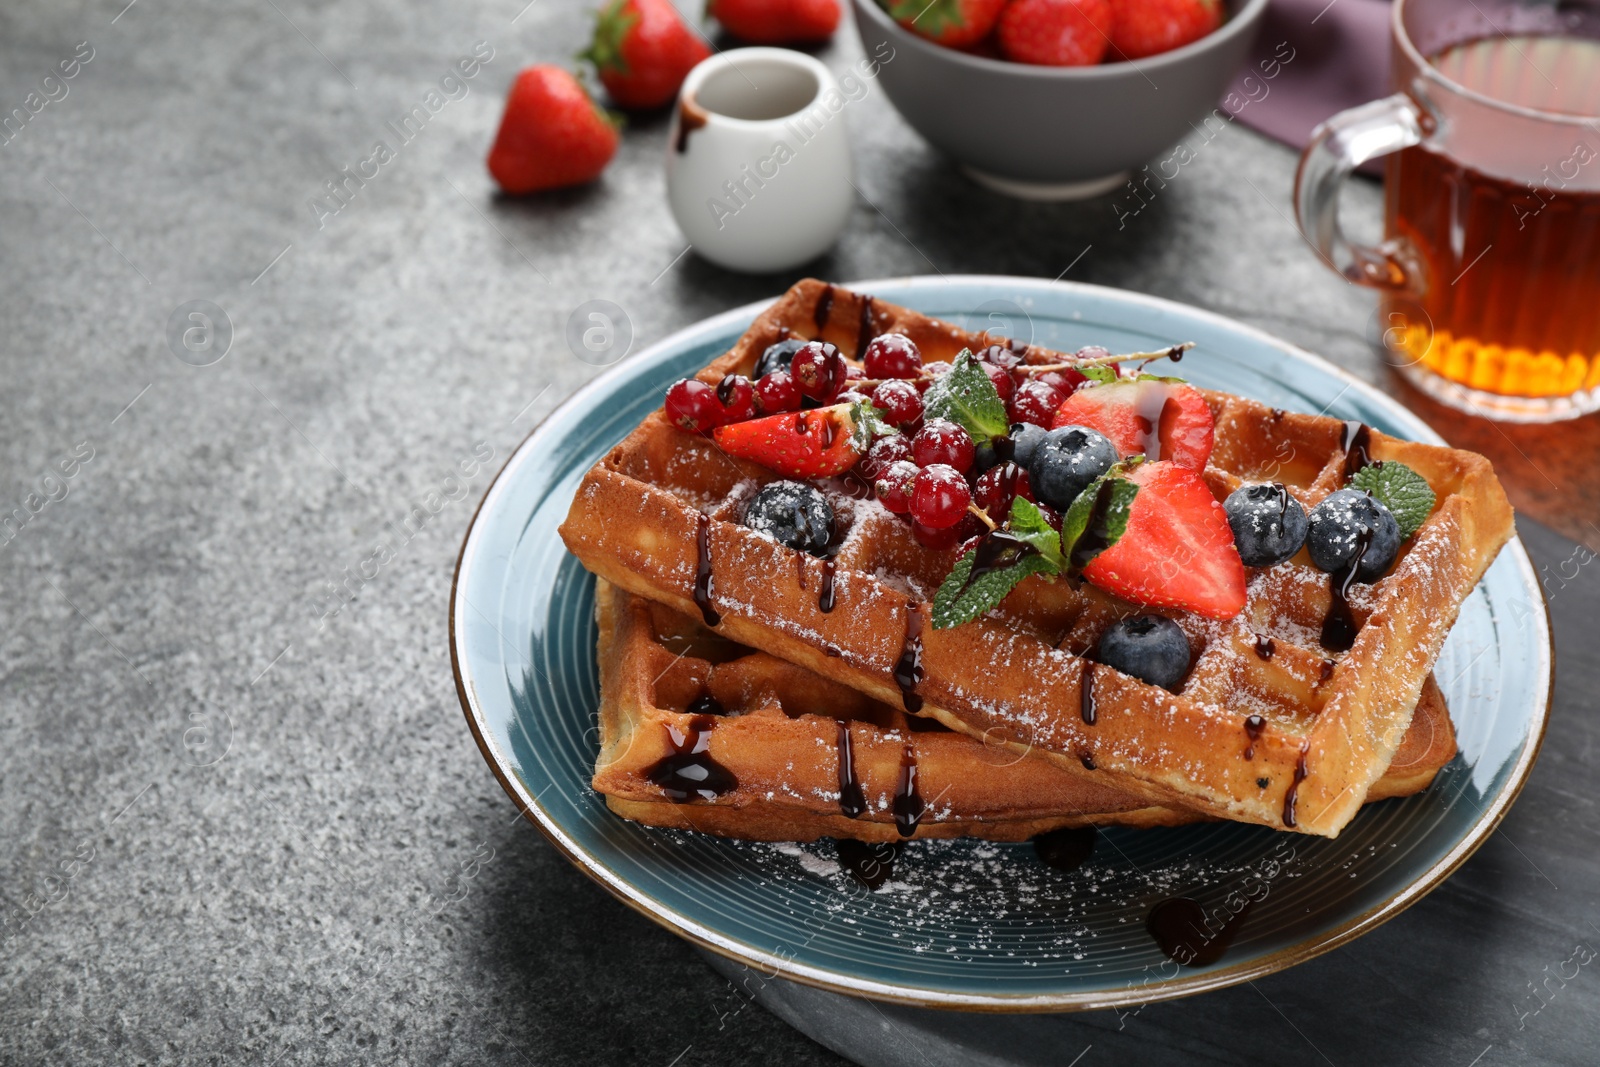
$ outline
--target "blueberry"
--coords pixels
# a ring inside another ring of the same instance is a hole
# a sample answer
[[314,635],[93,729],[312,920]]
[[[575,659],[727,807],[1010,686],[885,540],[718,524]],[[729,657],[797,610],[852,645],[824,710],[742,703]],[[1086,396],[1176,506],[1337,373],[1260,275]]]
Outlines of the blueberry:
[[1159,615],[1147,614],[1120,620],[1106,631],[1098,645],[1098,661],[1145,683],[1172,690],[1182,681],[1189,669],[1190,651],[1188,640],[1180,627],[1170,619]]
[[800,338],[792,338],[769,345],[758,359],[751,380],[760,378],[774,371],[789,372],[795,353],[807,343]]
[[1047,431],[1039,426],[1026,422],[1011,424],[1009,436],[1012,442],[1013,452],[1012,461],[1025,470],[1029,468],[1033,456],[1040,442],[1045,438]]
[[[1373,582],[1382,577],[1392,565],[1402,540],[1396,519],[1385,506],[1361,490],[1346,487],[1331,494],[1310,511],[1306,546],[1312,561],[1323,571],[1334,572],[1348,565],[1360,552],[1360,560],[1355,577],[1361,582]],[[1368,541],[1363,552],[1362,541]]]
[[1027,467],[1033,492],[1039,501],[1064,513],[1078,495],[1117,462],[1119,457],[1115,446],[1101,433],[1085,427],[1069,426],[1048,431],[1032,449]]
[[773,538],[788,547],[820,555],[826,550],[832,535],[833,510],[821,492],[807,484],[789,481],[769,483],[760,489],[747,505],[744,520],[749,529]]
[[1241,560],[1249,567],[1267,567],[1283,562],[1295,554],[1305,541],[1308,522],[1304,509],[1281,483],[1242,485],[1226,499],[1224,506]]

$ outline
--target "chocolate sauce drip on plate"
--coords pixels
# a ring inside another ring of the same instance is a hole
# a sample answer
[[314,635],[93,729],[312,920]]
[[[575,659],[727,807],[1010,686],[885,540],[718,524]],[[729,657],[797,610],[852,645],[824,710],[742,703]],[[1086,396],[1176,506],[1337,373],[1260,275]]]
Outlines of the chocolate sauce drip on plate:
[[712,607],[712,568],[709,535],[710,517],[702,512],[697,514],[697,568],[693,588],[693,598],[707,626],[714,627],[720,623],[720,614]]
[[908,712],[915,714],[924,705],[921,697],[916,694],[915,689],[925,676],[922,664],[922,644],[921,637],[924,621],[921,605],[914,602],[908,602],[906,608],[905,638],[902,652],[893,669],[893,678],[902,694],[903,705]]
[[1321,643],[1327,650],[1339,652],[1347,651],[1352,647],[1358,631],[1348,598],[1365,555],[1372,541],[1373,533],[1364,523],[1358,531],[1356,552],[1347,564],[1330,575],[1330,605],[1322,626]]
[[[1207,966],[1220,961],[1247,915],[1254,901],[1247,898],[1243,906],[1214,930],[1208,922],[1205,910],[1196,900],[1185,897],[1176,897],[1161,901],[1149,912],[1146,928],[1166,956],[1182,965],[1193,966]],[[1227,908],[1219,906],[1218,911],[1226,914]]]
[[1244,754],[1246,761],[1254,759],[1255,745],[1266,727],[1266,721],[1264,717],[1258,714],[1252,714],[1245,719],[1244,728],[1249,740],[1249,744]]
[[1293,828],[1297,826],[1296,808],[1298,787],[1308,774],[1307,761],[1309,742],[1302,744],[1294,772],[1293,780],[1285,795],[1283,814],[1283,822],[1286,827]]
[[1371,428],[1358,421],[1348,421],[1344,423],[1341,438],[1341,447],[1345,454],[1343,466],[1343,477],[1346,482],[1358,471],[1371,463],[1370,448]]
[[814,313],[815,324],[819,331],[826,327],[830,316],[835,294],[835,287],[829,283],[819,297]]
[[1257,634],[1254,638],[1254,651],[1259,658],[1264,661],[1271,661],[1275,652],[1275,641],[1270,637]]
[[835,603],[835,586],[836,564],[833,559],[825,559],[823,563],[823,572],[821,585],[819,593],[818,607],[821,612],[828,613],[834,609]]
[[903,749],[896,792],[892,804],[892,810],[898,832],[903,837],[912,837],[925,808],[925,803],[917,789],[917,763],[912,745],[908,744]]
[[711,732],[718,721],[711,715],[693,715],[682,730],[675,724],[667,724],[668,739],[674,751],[646,770],[646,777],[661,789],[675,804],[697,800],[712,800],[737,788],[738,782],[734,774],[713,759],[708,751]]
[[1080,711],[1082,719],[1087,725],[1094,725],[1097,717],[1097,710],[1094,692],[1094,662],[1084,659],[1080,685]]
[[1091,857],[1098,835],[1095,826],[1057,829],[1035,836],[1032,840],[1038,858],[1049,867],[1064,871],[1075,870]]
[[901,842],[882,842],[872,843],[840,838],[836,843],[839,863],[855,880],[870,890],[876,890],[892,877],[894,865],[902,849]]
[[851,819],[857,818],[866,811],[867,802],[855,768],[852,737],[848,724],[842,721],[837,724],[838,777],[840,792],[839,806],[842,814]]
[[873,300],[872,296],[866,296],[862,302],[858,326],[858,333],[856,351],[856,357],[858,361],[864,359],[865,349],[875,334],[873,310]]

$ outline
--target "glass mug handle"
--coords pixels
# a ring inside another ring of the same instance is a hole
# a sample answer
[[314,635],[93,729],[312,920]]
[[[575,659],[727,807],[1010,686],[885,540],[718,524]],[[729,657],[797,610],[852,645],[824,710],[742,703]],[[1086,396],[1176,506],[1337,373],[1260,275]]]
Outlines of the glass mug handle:
[[1296,176],[1294,197],[1297,220],[1302,235],[1327,263],[1351,282],[1383,290],[1420,290],[1422,281],[1417,257],[1404,238],[1392,238],[1375,247],[1352,243],[1345,235],[1338,219],[1339,194],[1344,181],[1356,167],[1374,158],[1420,144],[1424,137],[1418,105],[1403,92],[1339,113],[1317,127],[1301,157]]

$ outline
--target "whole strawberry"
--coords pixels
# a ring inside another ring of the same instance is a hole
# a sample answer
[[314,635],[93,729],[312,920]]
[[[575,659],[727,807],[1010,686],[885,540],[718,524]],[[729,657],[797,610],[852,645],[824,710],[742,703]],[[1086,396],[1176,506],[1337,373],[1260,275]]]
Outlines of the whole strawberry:
[[583,183],[596,179],[615,153],[620,139],[616,127],[571,73],[551,65],[536,65],[520,72],[511,88],[496,139],[486,162],[490,173],[506,193],[519,194]]
[[1080,66],[1098,64],[1109,48],[1114,15],[1110,0],[1013,0],[1004,10],[998,24],[999,44],[1006,58],[1016,62],[1050,66]]
[[903,26],[939,44],[954,48],[964,48],[976,45],[989,35],[1006,4],[1006,0],[880,0],[890,15]]
[[794,44],[823,42],[831,38],[840,21],[841,11],[838,0],[709,0],[706,13],[717,19],[729,33],[745,41],[757,44]]
[[1168,51],[1190,43],[1212,32],[1221,25],[1223,14],[1220,0],[1111,0],[1114,14],[1112,36],[1113,58],[1137,59]]
[[670,0],[613,0],[598,12],[595,33],[589,48],[579,56],[591,61],[612,100],[620,107],[632,109],[652,109],[671,103],[689,71],[711,53],[703,39],[686,24]]

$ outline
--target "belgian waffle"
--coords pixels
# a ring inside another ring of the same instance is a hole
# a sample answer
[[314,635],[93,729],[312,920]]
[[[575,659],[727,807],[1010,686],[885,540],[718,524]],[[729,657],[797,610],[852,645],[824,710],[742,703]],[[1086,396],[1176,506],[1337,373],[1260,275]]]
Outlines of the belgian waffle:
[[[994,745],[1044,753],[1065,770],[1165,806],[1332,837],[1349,821],[1390,764],[1458,609],[1512,531],[1512,511],[1487,459],[1472,453],[1410,442],[1328,417],[1283,412],[1229,393],[1206,393],[1216,424],[1216,446],[1205,477],[1219,500],[1243,481],[1279,481],[1308,509],[1343,483],[1355,460],[1397,460],[1421,473],[1438,496],[1434,509],[1384,578],[1345,597],[1304,556],[1251,574],[1244,612],[1223,623],[1168,610],[1192,643],[1192,668],[1175,693],[1149,686],[1086,658],[1113,620],[1143,610],[1084,584],[1028,578],[996,609],[965,625],[939,631],[928,624],[930,599],[958,554],[921,547],[905,524],[840,481],[825,489],[836,510],[834,555],[826,561],[798,553],[739,524],[745,501],[775,473],[722,454],[707,438],[681,433],[657,410],[585,476],[560,534],[588,569],[627,591],[718,622],[718,633]],[[857,356],[871,336],[892,331],[911,336],[929,363],[984,346],[991,339],[817,280],[795,285],[698,377],[713,384],[729,373],[749,374],[765,347],[788,336],[825,340]],[[1050,364],[1067,358],[1035,346],[1022,352],[1028,362]]]
[[[1068,827],[1177,825],[1205,818],[1195,812],[1160,806],[1094,778],[1064,772],[1055,761],[951,732],[934,720],[916,717],[793,664],[729,641],[692,617],[623,592],[601,580],[595,590],[601,688],[599,757],[593,783],[615,813],[640,822],[746,839],[808,841],[825,835],[869,841],[966,836],[1013,841]],[[1368,793],[1369,801],[1422,791],[1456,751],[1453,728],[1440,691],[1430,676],[1395,760]],[[681,773],[696,766],[715,769],[738,784],[701,798],[694,790],[709,778]],[[698,732],[705,737],[705,748],[689,764],[674,763]],[[697,715],[714,714],[715,726],[695,725]]]

